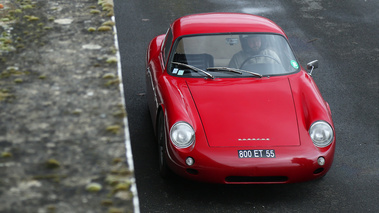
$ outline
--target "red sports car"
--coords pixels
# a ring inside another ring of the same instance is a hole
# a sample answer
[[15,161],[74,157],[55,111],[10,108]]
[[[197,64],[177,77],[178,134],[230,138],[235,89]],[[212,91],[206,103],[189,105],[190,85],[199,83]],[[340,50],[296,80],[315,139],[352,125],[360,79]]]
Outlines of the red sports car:
[[311,76],[313,69],[318,67],[318,61],[309,62],[307,67],[310,71],[306,72],[295,57],[285,34],[281,28],[270,20],[255,15],[231,13],[210,13],[191,15],[179,18],[170,25],[166,34],[155,37],[150,43],[147,50],[147,60],[146,79],[148,104],[158,142],[160,173],[164,178],[170,171],[193,180],[217,183],[235,184],[288,183],[312,180],[324,176],[332,165],[335,149],[335,133],[330,110],[328,103],[324,100]]

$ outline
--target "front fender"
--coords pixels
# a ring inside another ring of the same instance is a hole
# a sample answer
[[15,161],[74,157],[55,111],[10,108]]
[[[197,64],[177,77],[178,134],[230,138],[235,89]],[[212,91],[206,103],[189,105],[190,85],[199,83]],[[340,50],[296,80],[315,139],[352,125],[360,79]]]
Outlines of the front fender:
[[182,78],[174,77],[164,73],[159,81],[159,87],[161,104],[165,109],[165,113],[167,117],[167,122],[170,128],[175,122],[181,121],[185,121],[191,124],[195,128],[197,123],[196,120],[198,114],[191,95],[185,80]]
[[[321,94],[312,78],[305,72],[300,72],[294,75],[289,78],[290,79],[296,111],[298,121],[299,135],[302,144],[309,144],[313,143],[310,137],[308,132],[311,125],[315,122],[321,120],[328,122],[332,126],[335,136],[335,131],[333,123],[329,106],[326,101],[322,98]],[[330,152],[334,153],[336,137],[333,141],[328,147],[320,148],[314,146],[314,148],[319,150],[323,154]]]
[[168,144],[167,149],[168,157],[172,159],[172,155],[180,155],[180,153],[189,153],[200,143],[207,146],[207,141],[203,127],[197,110],[196,105],[193,99],[185,78],[176,77],[165,74],[159,82],[162,105],[164,109],[167,133],[166,131],[167,136],[168,135],[172,126],[177,122],[182,121],[189,123],[193,128],[195,132],[195,141],[193,145],[187,148],[178,148],[173,145],[168,137]]
[[330,109],[328,104],[323,98],[315,83],[311,77],[305,72],[300,72],[294,75],[289,78],[291,85],[294,100],[300,127],[302,123],[304,128],[308,130],[312,123],[318,120],[324,120],[333,126]]

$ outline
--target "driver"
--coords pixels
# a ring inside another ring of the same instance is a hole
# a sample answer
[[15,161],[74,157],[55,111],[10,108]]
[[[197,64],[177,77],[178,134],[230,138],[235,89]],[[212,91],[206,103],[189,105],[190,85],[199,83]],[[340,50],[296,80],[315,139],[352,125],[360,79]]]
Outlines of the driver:
[[[243,63],[247,60],[251,63],[281,63],[279,58],[275,51],[268,49],[263,47],[262,43],[262,39],[260,35],[251,35],[246,38],[241,37],[241,40],[242,50],[234,55],[230,61],[229,63],[229,67],[231,68],[235,68],[240,69]],[[252,58],[249,60],[247,59]]]

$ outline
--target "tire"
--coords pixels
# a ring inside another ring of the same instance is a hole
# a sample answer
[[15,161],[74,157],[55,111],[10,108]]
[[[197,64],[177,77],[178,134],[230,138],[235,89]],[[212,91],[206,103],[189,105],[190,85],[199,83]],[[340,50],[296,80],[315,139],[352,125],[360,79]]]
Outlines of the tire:
[[160,113],[159,116],[158,120],[157,133],[158,148],[159,172],[160,176],[165,179],[169,176],[170,171],[167,164],[166,159],[166,147],[167,139],[165,127],[165,122],[164,118],[163,113]]

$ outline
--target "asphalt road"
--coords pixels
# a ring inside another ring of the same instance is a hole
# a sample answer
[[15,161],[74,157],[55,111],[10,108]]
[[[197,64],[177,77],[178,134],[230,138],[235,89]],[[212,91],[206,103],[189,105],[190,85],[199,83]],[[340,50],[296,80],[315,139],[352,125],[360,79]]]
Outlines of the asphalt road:
[[[379,0],[315,1],[300,0],[270,1],[260,0],[254,1],[230,0],[177,0],[173,1],[161,0],[115,0],[115,9],[128,115],[141,212],[310,212],[379,212],[379,139],[378,86],[379,44]],[[297,184],[281,185],[216,185],[193,182],[174,177],[168,181],[163,181],[158,174],[157,155],[153,131],[145,98],[145,55],[147,44],[154,36],[165,33],[169,24],[175,19],[181,16],[194,13],[221,12],[240,12],[256,14],[270,18],[282,27],[287,35],[303,67],[308,62],[317,58],[320,62],[320,68],[316,70],[313,75],[325,100],[330,104],[336,129],[337,143],[334,163],[328,174],[321,180]]]

